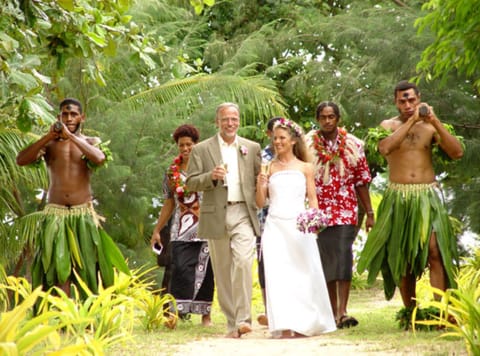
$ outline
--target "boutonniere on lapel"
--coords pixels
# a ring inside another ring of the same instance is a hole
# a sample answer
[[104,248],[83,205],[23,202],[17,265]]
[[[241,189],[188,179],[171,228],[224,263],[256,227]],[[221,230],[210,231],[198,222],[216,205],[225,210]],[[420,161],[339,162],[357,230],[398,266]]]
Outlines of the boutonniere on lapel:
[[243,156],[246,156],[248,153],[248,149],[245,145],[241,145],[239,148],[240,152]]

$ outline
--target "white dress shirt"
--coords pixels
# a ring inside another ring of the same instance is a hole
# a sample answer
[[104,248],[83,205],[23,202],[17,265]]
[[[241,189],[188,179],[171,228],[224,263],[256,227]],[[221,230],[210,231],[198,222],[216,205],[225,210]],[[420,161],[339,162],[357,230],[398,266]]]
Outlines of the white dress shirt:
[[224,141],[222,137],[218,134],[219,141],[223,163],[227,163],[227,174],[226,178],[228,195],[228,201],[231,202],[245,201],[240,185],[240,181],[238,165],[238,159],[239,147],[237,138],[235,138],[234,142],[230,145]]

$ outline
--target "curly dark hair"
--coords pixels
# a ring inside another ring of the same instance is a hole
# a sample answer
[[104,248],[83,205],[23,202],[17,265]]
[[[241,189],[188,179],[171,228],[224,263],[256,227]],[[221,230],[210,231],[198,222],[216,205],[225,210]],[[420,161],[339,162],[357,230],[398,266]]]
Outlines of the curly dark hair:
[[178,140],[182,137],[190,137],[194,143],[197,143],[199,139],[200,135],[198,129],[194,126],[189,124],[185,124],[176,128],[176,129],[173,134],[173,138],[177,144]]

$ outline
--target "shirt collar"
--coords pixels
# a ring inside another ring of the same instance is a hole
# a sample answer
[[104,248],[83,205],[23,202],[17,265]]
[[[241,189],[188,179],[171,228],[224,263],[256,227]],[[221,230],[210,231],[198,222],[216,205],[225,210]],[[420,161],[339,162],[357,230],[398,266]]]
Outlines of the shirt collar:
[[231,145],[230,145],[224,141],[224,140],[219,133],[217,134],[218,140],[218,141],[221,147],[223,146],[227,147],[229,146],[233,146],[238,147],[238,137],[236,134],[235,139]]

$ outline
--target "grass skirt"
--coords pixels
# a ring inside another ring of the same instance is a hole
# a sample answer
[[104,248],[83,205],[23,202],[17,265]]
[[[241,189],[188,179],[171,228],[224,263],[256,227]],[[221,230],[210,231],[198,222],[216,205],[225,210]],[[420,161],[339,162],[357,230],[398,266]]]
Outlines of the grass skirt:
[[52,204],[48,204],[43,211],[31,214],[27,216],[37,229],[37,235],[33,240],[35,252],[32,268],[32,283],[34,287],[42,285],[47,289],[55,285],[61,285],[69,280],[79,286],[74,270],[94,294],[98,292],[99,274],[104,288],[114,284],[114,267],[127,274],[131,274],[122,254],[111,238],[100,226],[97,215],[91,203],[69,207]]
[[399,286],[402,277],[409,273],[419,278],[427,266],[429,243],[432,233],[435,232],[438,246],[446,273],[448,286],[456,287],[455,272],[458,265],[458,256],[457,245],[447,211],[440,196],[441,193],[436,183],[432,184],[401,184],[389,183],[378,209],[378,214],[376,224],[369,234],[364,248],[360,256],[357,268],[359,274],[368,269],[368,282],[374,282],[380,270],[384,280],[384,290],[387,299],[392,299],[395,290],[395,286]]

